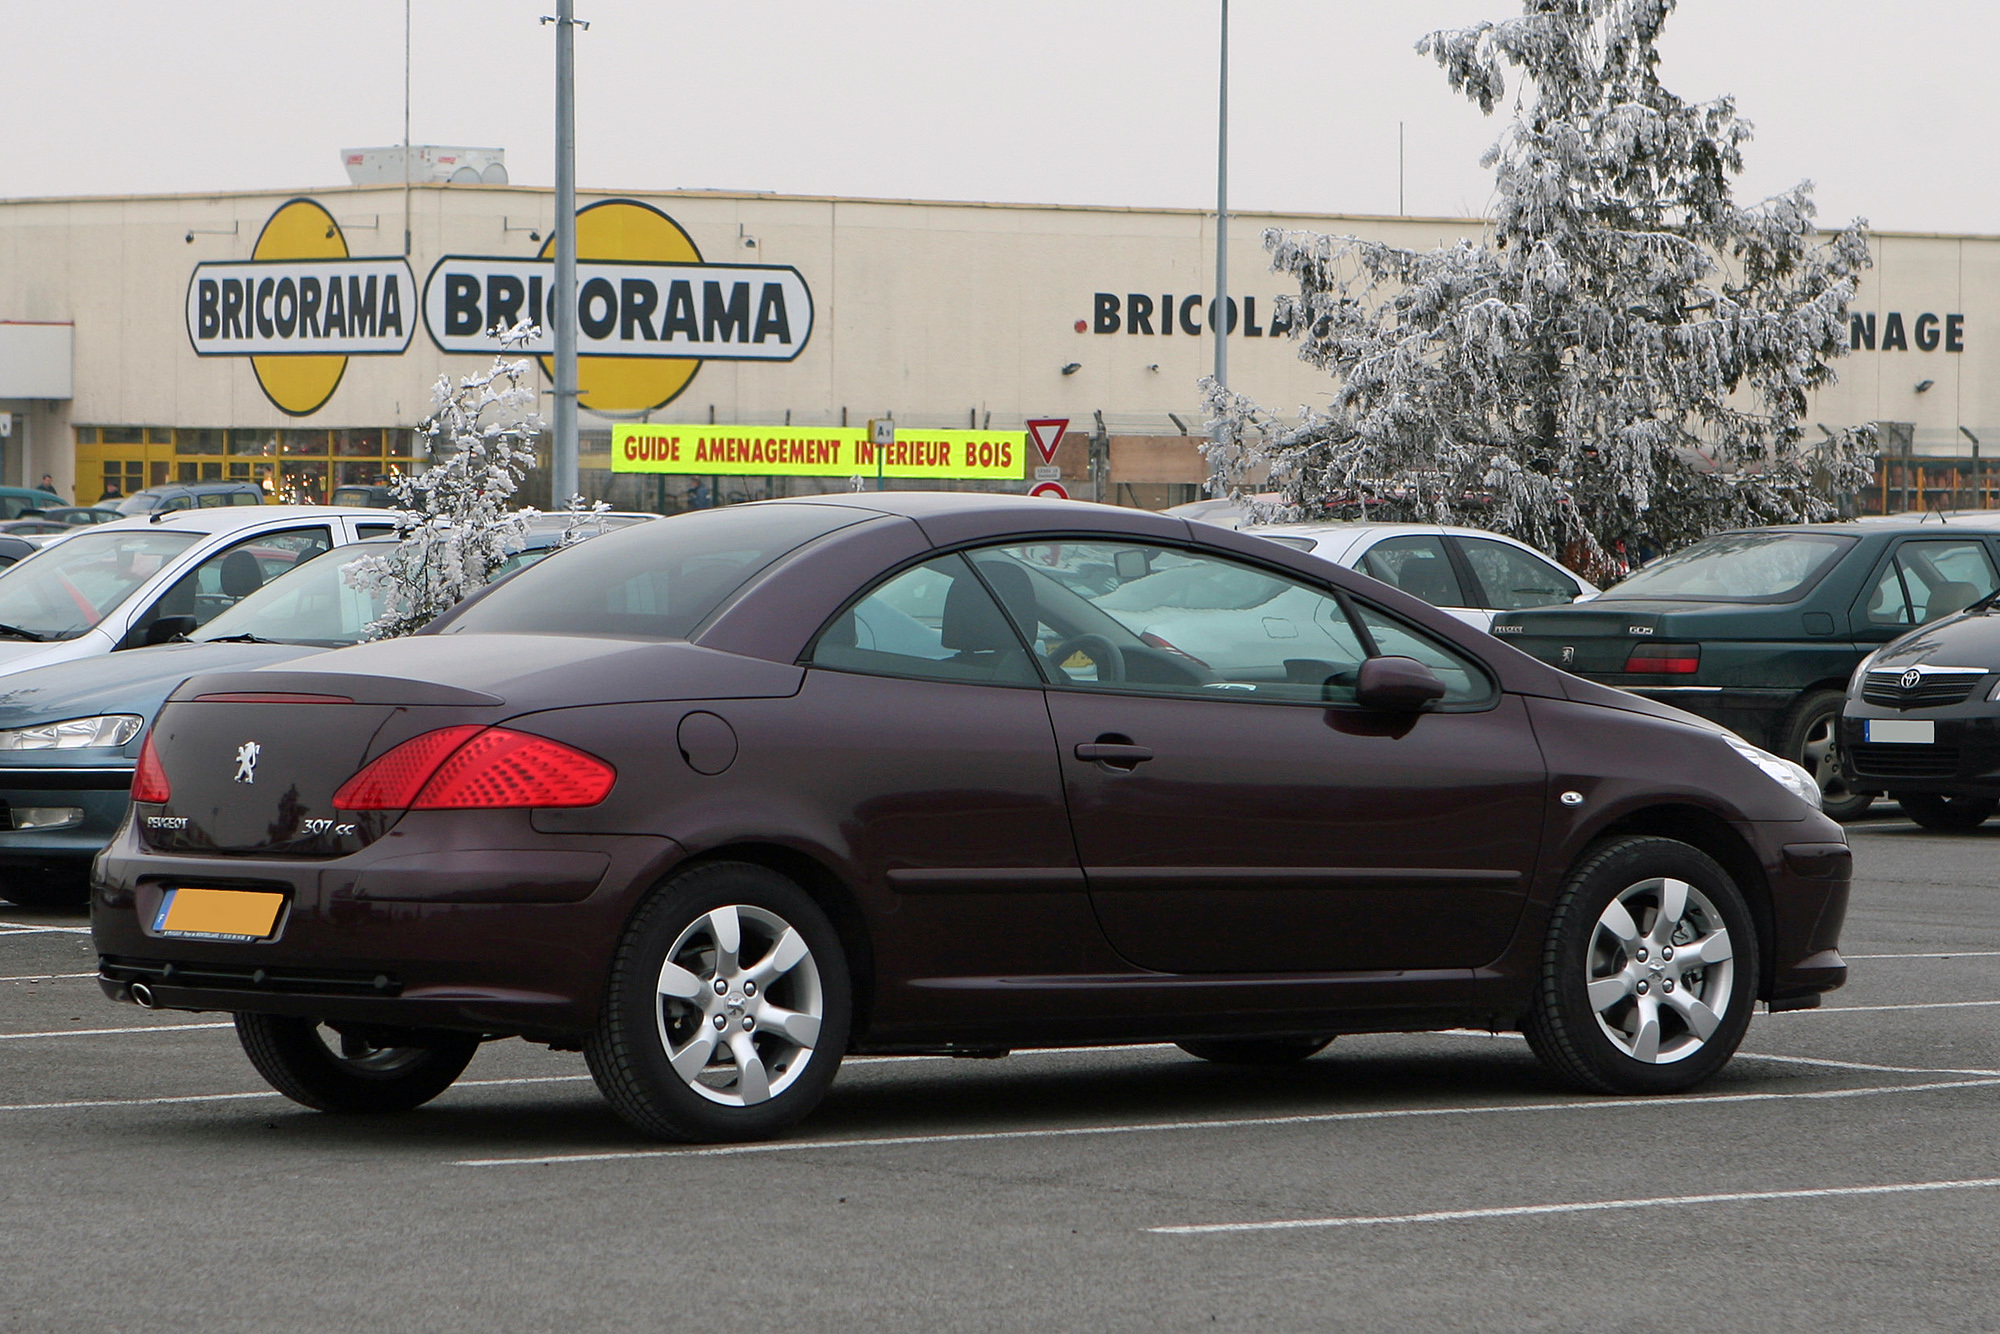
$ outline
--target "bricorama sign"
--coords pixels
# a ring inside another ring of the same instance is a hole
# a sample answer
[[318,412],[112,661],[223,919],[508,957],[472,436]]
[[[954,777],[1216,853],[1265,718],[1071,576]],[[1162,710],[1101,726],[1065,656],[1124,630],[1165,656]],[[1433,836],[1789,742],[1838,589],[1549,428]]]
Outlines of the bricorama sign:
[[[438,350],[453,354],[492,354],[502,349],[495,331],[527,320],[539,330],[521,349],[540,358],[552,378],[553,326],[570,312],[555,298],[553,236],[533,258],[448,255],[434,263],[420,291],[404,258],[350,258],[338,222],[316,201],[301,198],[284,204],[265,225],[249,261],[197,264],[185,297],[187,332],[196,356],[248,357],[267,397],[286,414],[305,417],[321,409],[337,388],[350,356],[403,354],[419,319]],[[804,277],[790,265],[711,265],[672,217],[639,201],[611,199],[578,210],[576,319],[580,404],[603,412],[640,412],[661,408],[685,390],[705,360],[788,362],[803,353],[813,329],[813,297]]]
[[612,427],[612,466],[613,472],[718,475],[797,476],[879,476],[895,478],[1019,480],[1023,475],[1026,432],[898,428],[893,443],[875,446],[864,428],[623,424]]

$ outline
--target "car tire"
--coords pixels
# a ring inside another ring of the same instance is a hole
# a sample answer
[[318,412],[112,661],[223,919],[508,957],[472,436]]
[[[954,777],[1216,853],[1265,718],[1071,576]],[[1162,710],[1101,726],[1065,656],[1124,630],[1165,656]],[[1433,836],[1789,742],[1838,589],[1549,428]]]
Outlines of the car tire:
[[1753,919],[1737,886],[1715,861],[1691,845],[1660,837],[1630,836],[1609,839],[1591,848],[1571,874],[1555,906],[1548,929],[1535,996],[1522,1028],[1545,1067],[1571,1086],[1602,1093],[1658,1094],[1684,1091],[1710,1077],[1732,1057],[1747,1028],[1757,993],[1759,952]]
[[1875,797],[1853,791],[1842,771],[1839,753],[1839,727],[1846,696],[1839,690],[1821,690],[1808,693],[1795,703],[1789,714],[1781,742],[1783,756],[1802,765],[1819,783],[1824,814],[1838,821],[1854,820],[1866,814]]
[[1899,793],[1891,792],[1891,796],[1911,819],[1924,828],[1941,831],[1968,831],[1979,827],[2000,808],[2000,798],[1962,794],[1958,795]]
[[332,1113],[382,1113],[408,1111],[437,1097],[459,1077],[478,1050],[480,1039],[474,1035],[432,1030],[408,1030],[394,1035],[393,1045],[383,1045],[385,1034],[357,1035],[331,1034],[331,1042],[316,1020],[241,1012],[234,1017],[239,1040],[255,1068],[280,1094],[311,1108]]
[[1276,1036],[1179,1040],[1175,1045],[1188,1054],[1209,1062],[1230,1065],[1255,1066],[1280,1066],[1302,1062],[1326,1048],[1334,1038],[1330,1036]]
[[584,1044],[587,1063],[600,1089],[619,1115],[645,1134],[662,1140],[707,1142],[764,1139],[798,1122],[819,1103],[833,1079],[848,1042],[851,1008],[849,972],[839,937],[819,905],[792,880],[766,867],[739,862],[713,862],[690,869],[664,883],[635,914],[619,945],[600,1018]]
[[80,870],[75,872],[20,870],[0,871],[0,897],[22,907],[45,909],[70,909],[81,911],[89,905],[89,887],[87,873]]

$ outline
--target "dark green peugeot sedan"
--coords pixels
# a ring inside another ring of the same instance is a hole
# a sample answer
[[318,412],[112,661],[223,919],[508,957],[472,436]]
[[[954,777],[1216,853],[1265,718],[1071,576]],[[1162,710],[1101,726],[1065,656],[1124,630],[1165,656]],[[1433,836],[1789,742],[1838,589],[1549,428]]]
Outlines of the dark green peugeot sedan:
[[1848,787],[1839,762],[1839,722],[1849,678],[1865,654],[1910,630],[1958,612],[2000,587],[2000,510],[1989,518],[1783,526],[1721,533],[1653,562],[1592,600],[1564,606],[1500,613],[1491,632],[1552,665],[1687,710],[1733,729],[1750,742],[1807,767],[1820,781],[1826,813],[1842,820],[1863,813],[1873,797]]

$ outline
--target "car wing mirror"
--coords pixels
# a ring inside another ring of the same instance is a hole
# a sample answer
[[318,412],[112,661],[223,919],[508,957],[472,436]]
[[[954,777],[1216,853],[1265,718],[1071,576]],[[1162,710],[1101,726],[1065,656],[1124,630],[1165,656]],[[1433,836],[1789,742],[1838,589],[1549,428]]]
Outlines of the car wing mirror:
[[1397,655],[1371,657],[1361,664],[1356,678],[1355,699],[1360,706],[1388,711],[1418,712],[1445,696],[1447,690],[1445,684],[1431,669],[1415,659]]
[[167,643],[192,633],[199,626],[196,617],[188,615],[158,617],[146,626],[143,642],[145,646],[150,646]]

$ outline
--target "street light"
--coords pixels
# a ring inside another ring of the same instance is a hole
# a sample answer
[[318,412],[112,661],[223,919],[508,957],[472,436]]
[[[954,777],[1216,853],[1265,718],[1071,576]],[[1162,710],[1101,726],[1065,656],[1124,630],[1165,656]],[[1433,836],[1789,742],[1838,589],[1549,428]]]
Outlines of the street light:
[[573,37],[576,26],[589,27],[573,17],[573,0],[558,0],[556,16],[542,16],[542,24],[556,24],[556,125],[555,276],[548,308],[554,323],[554,383],[555,417],[551,464],[553,505],[563,505],[579,493],[577,422],[578,375],[576,341],[576,296],[575,159]]
[[[1215,275],[1217,294],[1213,307],[1212,330],[1215,339],[1213,377],[1219,389],[1227,388],[1228,281],[1227,276],[1227,220],[1228,72],[1228,0],[1220,0],[1220,33],[1219,56],[1216,255]],[[1223,478],[1223,461],[1227,427],[1219,419],[1213,431],[1213,450],[1210,460],[1208,491],[1212,496],[1221,494]]]

